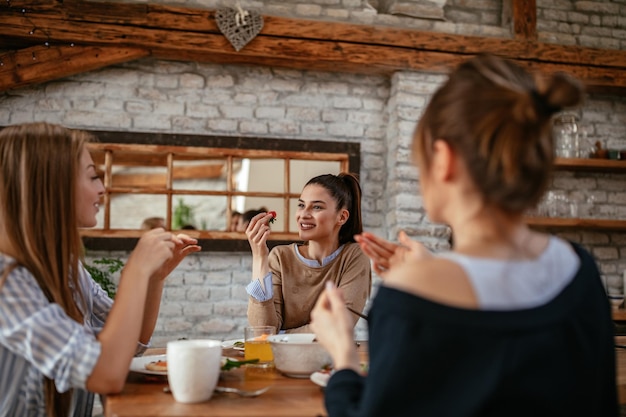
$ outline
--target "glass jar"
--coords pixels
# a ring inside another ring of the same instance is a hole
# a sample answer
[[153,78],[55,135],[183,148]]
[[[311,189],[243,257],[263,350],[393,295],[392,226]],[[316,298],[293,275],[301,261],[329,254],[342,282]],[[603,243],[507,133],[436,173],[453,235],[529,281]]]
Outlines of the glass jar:
[[577,116],[571,113],[563,113],[556,116],[553,121],[553,135],[555,146],[555,154],[557,157],[568,158],[576,158],[580,157],[580,150],[579,133],[578,120]]

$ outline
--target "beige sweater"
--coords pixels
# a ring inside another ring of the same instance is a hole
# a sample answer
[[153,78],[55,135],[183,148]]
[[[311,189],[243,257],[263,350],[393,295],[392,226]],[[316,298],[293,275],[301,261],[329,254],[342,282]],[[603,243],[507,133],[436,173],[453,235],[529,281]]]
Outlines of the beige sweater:
[[[249,296],[248,311],[248,320],[250,325],[270,325],[287,332],[311,332],[309,327],[310,313],[322,291],[327,280],[334,282],[338,288],[341,288],[347,305],[358,311],[362,311],[370,294],[371,286],[371,273],[370,260],[356,243],[347,243],[336,258],[323,267],[310,267],[301,262],[296,253],[296,244],[278,246],[272,249],[269,255],[269,266],[272,273],[273,299],[261,302]],[[358,320],[358,316],[354,315],[354,325]]]

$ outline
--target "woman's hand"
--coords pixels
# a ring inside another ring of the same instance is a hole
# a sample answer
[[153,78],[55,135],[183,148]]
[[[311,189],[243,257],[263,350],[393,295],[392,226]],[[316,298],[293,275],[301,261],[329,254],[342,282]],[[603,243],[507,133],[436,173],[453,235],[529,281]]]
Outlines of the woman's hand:
[[142,236],[130,256],[126,268],[130,267],[143,272],[152,279],[164,279],[180,262],[187,254],[199,251],[200,247],[196,245],[197,240],[184,235],[174,235],[170,232],[166,231],[162,228],[157,228],[146,232]]
[[155,228],[144,233],[133,250],[124,269],[136,271],[149,278],[166,262],[172,257],[173,250],[176,244],[174,241],[175,238],[171,232],[166,231],[162,228]]
[[311,318],[310,327],[316,335],[317,341],[322,344],[332,357],[335,369],[352,369],[359,373],[360,370],[359,361],[354,340],[353,320],[350,313],[347,309],[340,290],[336,288],[332,282],[328,281],[325,290],[318,299],[314,308],[311,313]]
[[421,259],[431,256],[430,252],[420,243],[409,238],[405,231],[399,232],[399,244],[388,241],[377,236],[371,233],[365,232],[354,237],[359,244],[364,253],[372,260],[372,265],[376,273],[383,278],[385,278],[389,269],[410,259]]
[[245,231],[247,237],[250,245],[253,257],[267,257],[269,253],[269,250],[267,246],[267,239],[269,236],[271,231],[269,226],[269,222],[274,217],[269,213],[260,213],[251,219]]
[[164,263],[161,266],[158,270],[153,273],[152,278],[158,280],[163,280],[176,268],[185,257],[191,253],[197,252],[201,250],[201,247],[197,245],[197,239],[191,237],[185,234],[180,234],[173,236],[174,247],[172,251],[172,256]]

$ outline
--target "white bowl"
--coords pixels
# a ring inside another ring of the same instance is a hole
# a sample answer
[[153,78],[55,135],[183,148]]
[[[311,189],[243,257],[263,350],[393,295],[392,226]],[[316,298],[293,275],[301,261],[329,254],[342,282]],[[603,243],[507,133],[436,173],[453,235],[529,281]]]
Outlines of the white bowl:
[[285,375],[290,377],[301,378],[309,378],[312,373],[318,371],[328,365],[333,364],[329,354],[318,342],[314,341],[316,334],[308,333],[295,333],[293,334],[285,334],[273,335],[268,337],[273,354],[276,369]]
[[608,297],[612,307],[616,309],[617,309],[621,307],[624,301],[624,295],[621,295],[609,294]]

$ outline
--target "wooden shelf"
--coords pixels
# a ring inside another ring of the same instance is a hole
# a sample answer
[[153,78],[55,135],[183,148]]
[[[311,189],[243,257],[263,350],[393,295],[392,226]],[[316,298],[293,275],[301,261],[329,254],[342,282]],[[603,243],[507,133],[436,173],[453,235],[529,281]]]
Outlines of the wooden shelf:
[[626,160],[616,160],[592,158],[555,158],[555,169],[560,170],[586,171],[603,172],[613,172],[626,173]]
[[[557,229],[570,229],[577,228],[591,230],[619,232],[626,232],[626,220],[601,219],[587,218],[556,218],[527,216],[525,220],[530,227]],[[555,169],[560,170],[615,173],[626,173],[626,160],[616,160],[593,158],[555,158]]]
[[626,231],[626,221],[624,220],[573,218],[558,218],[536,217],[527,217],[525,220],[528,225],[532,227],[540,227],[562,229],[577,228],[606,231]]
[[612,308],[612,316],[614,321],[626,321],[626,309],[622,308],[616,309],[617,308]]

